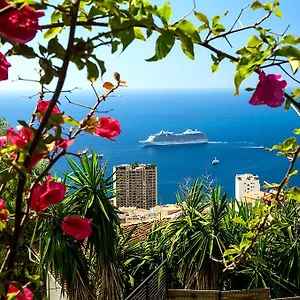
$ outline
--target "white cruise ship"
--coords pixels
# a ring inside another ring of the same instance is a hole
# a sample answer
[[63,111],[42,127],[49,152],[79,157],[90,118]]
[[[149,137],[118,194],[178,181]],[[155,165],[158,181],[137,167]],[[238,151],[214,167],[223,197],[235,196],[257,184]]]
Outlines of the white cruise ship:
[[150,135],[147,140],[143,141],[139,142],[144,146],[157,146],[170,145],[191,144],[200,144],[207,143],[208,141],[204,133],[200,131],[196,130],[187,129],[185,132],[176,134],[176,133],[161,130],[160,132],[155,134],[156,135]]

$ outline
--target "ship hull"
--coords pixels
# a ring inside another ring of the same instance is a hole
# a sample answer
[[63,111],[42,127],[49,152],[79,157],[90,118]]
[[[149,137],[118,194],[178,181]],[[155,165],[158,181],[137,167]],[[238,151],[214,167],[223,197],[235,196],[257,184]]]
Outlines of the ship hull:
[[201,140],[195,140],[193,141],[188,141],[166,142],[151,142],[141,141],[142,147],[160,146],[169,146],[178,145],[195,144],[205,144],[209,141]]

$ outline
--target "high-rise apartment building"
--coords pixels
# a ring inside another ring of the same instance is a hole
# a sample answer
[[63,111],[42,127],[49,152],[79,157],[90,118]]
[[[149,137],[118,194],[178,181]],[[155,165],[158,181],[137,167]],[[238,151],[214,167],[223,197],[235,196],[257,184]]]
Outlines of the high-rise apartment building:
[[236,200],[240,201],[243,200],[243,196],[247,193],[251,191],[260,191],[260,187],[259,176],[255,176],[251,174],[237,174],[235,177],[235,196]]
[[138,164],[134,163],[136,164],[130,165],[126,164],[113,167],[114,175],[114,189],[116,193],[116,196],[114,200],[114,205],[117,207],[130,207],[135,206],[138,208],[142,208],[149,209],[157,205],[157,169],[156,165],[150,164]]

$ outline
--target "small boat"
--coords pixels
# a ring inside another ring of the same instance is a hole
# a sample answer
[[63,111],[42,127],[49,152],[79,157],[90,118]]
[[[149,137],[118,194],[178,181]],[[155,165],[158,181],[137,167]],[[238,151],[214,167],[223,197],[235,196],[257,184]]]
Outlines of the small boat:
[[212,165],[215,165],[219,163],[219,160],[215,157],[212,161]]

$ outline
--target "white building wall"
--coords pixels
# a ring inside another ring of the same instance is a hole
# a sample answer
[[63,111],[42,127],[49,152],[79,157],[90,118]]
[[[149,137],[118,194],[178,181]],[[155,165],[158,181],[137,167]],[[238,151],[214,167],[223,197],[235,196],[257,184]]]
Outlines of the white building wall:
[[260,187],[259,176],[251,174],[237,174],[235,177],[235,196],[236,200],[240,201],[242,200],[245,193],[252,191],[259,191],[260,189]]
[[67,300],[67,297],[62,295],[62,289],[60,284],[58,283],[50,272],[48,272],[47,285],[47,295],[49,300]]

